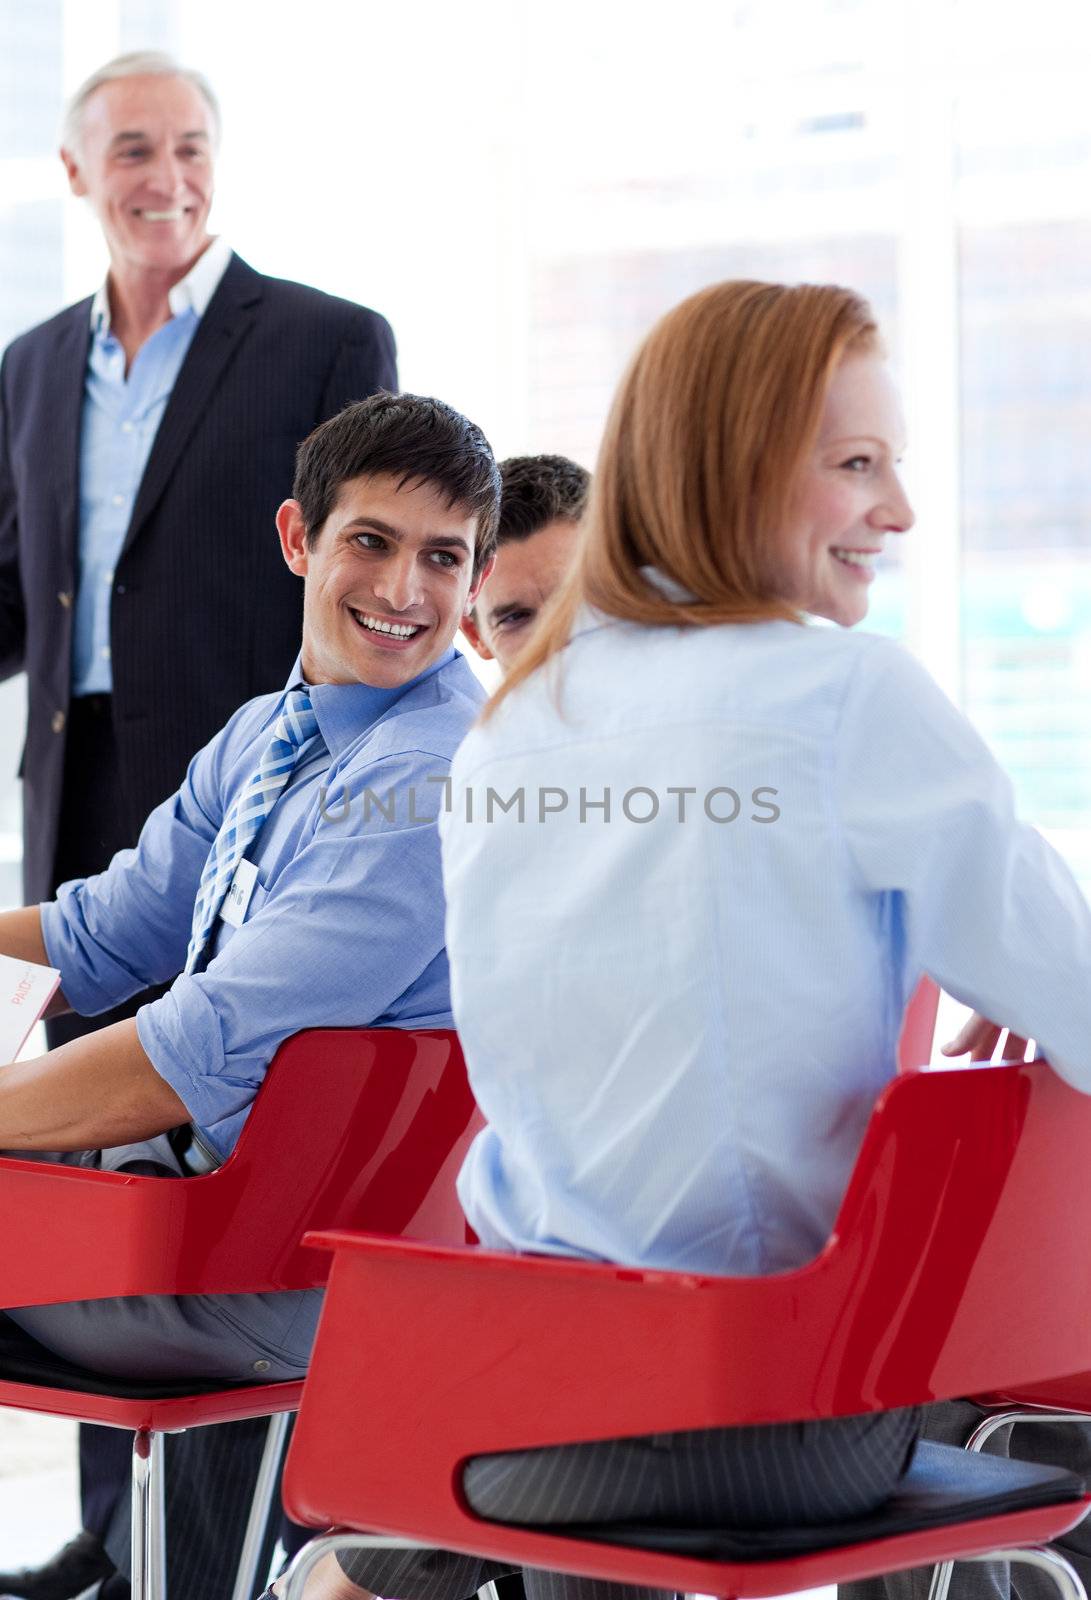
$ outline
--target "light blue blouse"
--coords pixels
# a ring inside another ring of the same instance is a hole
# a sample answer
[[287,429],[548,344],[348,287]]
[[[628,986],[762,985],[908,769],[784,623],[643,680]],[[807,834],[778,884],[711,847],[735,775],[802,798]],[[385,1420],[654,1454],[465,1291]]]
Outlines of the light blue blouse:
[[450,812],[442,818],[453,1005],[477,1098],[488,1120],[461,1172],[460,1195],[472,1223],[485,1243],[711,1273],[760,1274],[793,1267],[816,1255],[828,1236],[875,1097],[894,1072],[902,1009],[924,971],[960,1000],[1038,1040],[1058,1072],[1091,1091],[1091,911],[1064,863],[1035,830],[1015,819],[1010,784],[974,730],[910,656],[882,637],[787,623],[655,630],[586,617],[559,663],[520,686],[491,721],[471,732],[454,762]]

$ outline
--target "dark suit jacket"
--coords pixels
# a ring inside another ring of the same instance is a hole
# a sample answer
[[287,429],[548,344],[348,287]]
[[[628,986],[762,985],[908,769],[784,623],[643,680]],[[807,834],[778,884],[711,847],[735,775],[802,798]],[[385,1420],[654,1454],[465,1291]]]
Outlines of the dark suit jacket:
[[[283,564],[273,520],[278,503],[291,492],[295,447],[317,424],[349,402],[396,385],[395,347],[389,325],[375,312],[297,284],[265,277],[234,255],[199,325],[167,405],[139,489],[115,577],[111,611],[114,734],[132,841],[149,811],[179,785],[189,759],[246,699],[281,686],[300,646],[303,584]],[[90,300],[84,300],[12,342],[0,368],[0,676],[27,671],[29,708],[24,764],[24,885],[29,904],[51,897],[64,772],[65,730],[70,695],[73,606],[78,574],[78,472],[80,423],[90,332]]]

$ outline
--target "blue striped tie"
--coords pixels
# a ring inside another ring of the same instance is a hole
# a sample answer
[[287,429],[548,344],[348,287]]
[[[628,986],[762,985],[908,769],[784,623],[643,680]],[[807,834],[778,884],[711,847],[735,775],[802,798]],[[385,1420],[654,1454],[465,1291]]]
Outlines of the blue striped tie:
[[195,903],[185,971],[192,972],[205,949],[240,861],[263,826],[302,755],[318,735],[318,724],[305,688],[290,689],[259,767],[233,800],[213,843],[203,871]]

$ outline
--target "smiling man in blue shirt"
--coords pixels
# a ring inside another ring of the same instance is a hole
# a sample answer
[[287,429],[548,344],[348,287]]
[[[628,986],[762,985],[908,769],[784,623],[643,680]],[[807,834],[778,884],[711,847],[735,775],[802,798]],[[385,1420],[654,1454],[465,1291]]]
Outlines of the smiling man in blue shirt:
[[[106,873],[62,885],[56,901],[0,915],[0,951],[61,970],[61,1007],[93,1014],[181,971],[169,991],[137,1014],[28,1062],[0,1067],[0,1149],[76,1153],[53,1158],[114,1167],[146,1159],[178,1171],[167,1130],[189,1125],[189,1169],[205,1170],[229,1154],[275,1049],[289,1034],[312,1025],[451,1026],[438,838],[433,822],[450,760],[478,711],[484,692],[451,641],[491,567],[499,496],[497,467],[481,430],[438,400],[381,394],[347,409],[315,431],[300,449],[293,495],[276,516],[285,561],[304,581],[303,648],[284,691],[249,701],[192,761],[182,787],[149,816],[135,850],[120,852]],[[304,1370],[319,1306],[316,1292],[231,1298],[229,1310],[212,1298],[97,1301],[18,1309],[0,1317],[0,1337],[18,1327],[58,1354],[100,1371],[156,1380],[192,1373],[228,1379],[293,1377]]]

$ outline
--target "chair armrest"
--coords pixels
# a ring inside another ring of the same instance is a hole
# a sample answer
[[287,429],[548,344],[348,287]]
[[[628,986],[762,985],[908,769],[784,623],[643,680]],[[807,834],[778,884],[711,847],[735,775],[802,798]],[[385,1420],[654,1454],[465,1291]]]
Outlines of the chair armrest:
[[[336,1252],[317,1345],[332,1373],[353,1363],[361,1339],[382,1338],[385,1379],[380,1407],[409,1391],[425,1413],[458,1410],[466,1455],[620,1435],[757,1422],[776,1417],[825,1415],[822,1395],[794,1385],[787,1361],[798,1342],[800,1288],[816,1268],[766,1279],[732,1279],[627,1268],[546,1256],[519,1256],[470,1247],[444,1247],[342,1231],[306,1234],[305,1242]],[[539,1411],[528,1412],[529,1393],[547,1397]],[[808,1337],[822,1338],[821,1324],[808,1317]],[[443,1352],[459,1351],[457,1377]],[[388,1342],[385,1329],[398,1329],[396,1339]]]
[[271,1065],[234,1151],[221,1168],[207,1176],[173,1179],[88,1170],[0,1157],[0,1235],[7,1241],[0,1271],[0,1307],[122,1295],[275,1292],[323,1285],[329,1257],[300,1243],[305,1228],[341,1224],[462,1239],[466,1229],[454,1190],[454,1176],[479,1121],[456,1038],[450,1031],[312,1030],[285,1041]]

